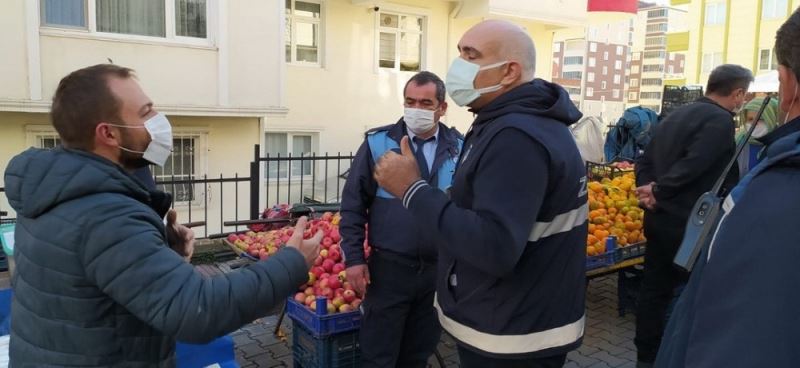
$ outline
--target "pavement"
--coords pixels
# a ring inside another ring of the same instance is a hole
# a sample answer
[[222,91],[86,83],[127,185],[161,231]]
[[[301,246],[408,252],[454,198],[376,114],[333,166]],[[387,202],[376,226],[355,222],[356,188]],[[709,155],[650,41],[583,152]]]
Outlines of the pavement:
[[[633,341],[635,326],[635,318],[630,309],[620,318],[618,311],[617,274],[592,279],[587,286],[587,315],[586,330],[582,346],[569,354],[565,368],[603,368],[612,367],[635,368],[636,350]],[[244,368],[269,367],[293,367],[291,343],[292,324],[288,318],[283,321],[281,329],[285,338],[276,337],[273,333],[278,318],[273,316],[253,323],[231,334],[235,342],[237,362]],[[438,347],[446,367],[459,367],[459,361],[454,341],[444,333]],[[439,368],[437,361],[432,356],[427,367]]]

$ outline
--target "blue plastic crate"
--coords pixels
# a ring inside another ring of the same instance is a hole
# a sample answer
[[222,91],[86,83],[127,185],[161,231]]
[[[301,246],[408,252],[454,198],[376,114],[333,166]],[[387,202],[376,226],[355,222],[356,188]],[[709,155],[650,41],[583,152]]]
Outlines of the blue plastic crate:
[[646,242],[641,242],[622,247],[616,248],[616,260],[620,261],[635,258],[644,255],[646,250]]
[[319,338],[313,336],[312,332],[308,330],[300,323],[293,321],[294,325],[292,350],[293,348],[294,367],[311,368],[338,368],[351,367],[353,368],[361,366],[361,357],[357,330],[331,335],[325,337]]
[[333,314],[329,315],[319,315],[305,306],[297,302],[293,298],[289,298],[287,304],[286,313],[292,320],[305,327],[315,337],[321,337],[359,329],[362,316],[360,311]]
[[178,342],[176,345],[176,364],[177,368],[205,367],[216,364],[224,368],[238,368],[239,366],[236,361],[234,346],[234,341],[230,335],[226,335],[207,344],[191,344]]
[[615,264],[616,260],[616,250],[611,250],[603,254],[594,256],[586,256],[586,269],[589,270],[609,266]]

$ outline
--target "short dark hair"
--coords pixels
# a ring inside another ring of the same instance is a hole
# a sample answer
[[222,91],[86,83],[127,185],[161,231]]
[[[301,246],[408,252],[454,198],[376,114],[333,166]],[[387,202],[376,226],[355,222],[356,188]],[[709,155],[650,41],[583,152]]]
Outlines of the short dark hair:
[[739,65],[729,64],[725,64],[717,67],[710,73],[706,91],[707,94],[714,94],[722,96],[729,96],[737,89],[741,88],[746,91],[754,79],[751,71]]
[[118,120],[121,103],[112,93],[108,85],[109,77],[126,78],[134,77],[134,70],[111,64],[99,64],[72,72],[61,80],[54,95],[51,110],[51,122],[58,133],[64,146],[88,151],[94,149],[94,131],[97,124],[103,121],[109,121]]
[[794,72],[796,78],[800,81],[800,9],[797,9],[779,29],[776,35],[775,52],[778,63],[788,68]]
[[431,72],[427,71],[421,71],[409,79],[406,84],[404,88],[404,94],[409,84],[413,81],[417,86],[421,86],[425,85],[429,83],[434,83],[436,87],[436,98],[440,104],[445,101],[445,97],[446,91],[444,82],[435,74]]

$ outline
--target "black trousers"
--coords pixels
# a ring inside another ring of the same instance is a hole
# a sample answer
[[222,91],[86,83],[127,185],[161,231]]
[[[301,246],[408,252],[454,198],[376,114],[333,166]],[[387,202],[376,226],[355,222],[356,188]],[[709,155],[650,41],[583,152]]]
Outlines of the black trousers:
[[426,367],[428,359],[434,351],[440,339],[441,329],[436,311],[433,306],[436,271],[435,264],[427,263],[375,250],[371,255],[368,263],[371,281],[363,304],[364,312],[360,332],[360,343],[363,368],[376,367]]
[[558,368],[564,366],[566,359],[566,354],[562,354],[554,356],[541,358],[511,359],[504,359],[485,356],[459,345],[458,350],[461,368]]
[[648,212],[644,219],[644,230],[647,241],[643,276],[640,288],[636,317],[636,333],[634,341],[637,348],[637,357],[640,362],[653,362],[658,351],[667,321],[668,306],[677,297],[676,292],[688,279],[688,274],[680,270],[673,265],[673,261],[682,240],[685,231],[686,219],[663,213],[654,213]]

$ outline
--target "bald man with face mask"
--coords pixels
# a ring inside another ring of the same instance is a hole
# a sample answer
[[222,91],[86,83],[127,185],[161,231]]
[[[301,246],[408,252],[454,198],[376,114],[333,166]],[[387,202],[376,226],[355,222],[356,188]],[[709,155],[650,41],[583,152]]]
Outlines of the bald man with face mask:
[[559,367],[564,364],[567,352],[580,346],[584,330],[585,252],[588,212],[585,170],[578,148],[567,128],[582,117],[563,87],[535,78],[535,46],[526,31],[511,22],[492,20],[480,23],[464,34],[458,45],[460,55],[452,64],[446,77],[447,89],[455,103],[468,107],[477,115],[466,138],[450,190],[446,192],[422,181],[407,137],[401,141],[401,154],[388,152],[376,164],[375,177],[380,185],[403,201],[403,205],[417,218],[423,231],[434,235],[439,249],[436,306],[442,327],[457,339],[462,367]]

